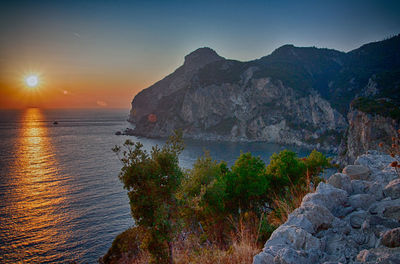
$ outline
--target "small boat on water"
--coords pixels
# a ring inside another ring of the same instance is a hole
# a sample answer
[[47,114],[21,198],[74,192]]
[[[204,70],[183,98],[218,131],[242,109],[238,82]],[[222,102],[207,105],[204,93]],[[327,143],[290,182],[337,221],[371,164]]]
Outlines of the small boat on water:
[[56,121],[54,121],[53,124],[56,125],[59,123]]

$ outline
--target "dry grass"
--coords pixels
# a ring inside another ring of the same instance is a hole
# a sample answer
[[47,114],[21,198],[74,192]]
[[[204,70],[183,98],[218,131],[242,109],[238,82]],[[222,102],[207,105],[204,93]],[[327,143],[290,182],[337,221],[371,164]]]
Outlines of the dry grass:
[[176,264],[185,264],[187,263],[198,264],[202,263],[207,264],[214,264],[225,263],[229,264],[242,263],[252,263],[253,256],[259,253],[261,249],[257,244],[260,227],[260,220],[255,215],[245,214],[238,219],[240,220],[236,222],[231,217],[229,220],[234,226],[235,232],[232,232],[230,237],[231,243],[227,249],[224,249],[215,245],[204,245],[199,241],[198,237],[192,237],[182,242],[181,246],[175,247],[174,254],[175,252],[174,259]]
[[[260,220],[255,215],[247,214],[240,217],[238,221],[235,222],[232,218],[228,220],[234,225],[235,232],[232,232],[230,237],[231,243],[227,248],[220,247],[214,244],[202,242],[200,237],[197,235],[187,235],[185,239],[181,239],[175,242],[173,250],[174,264],[227,264],[252,263],[254,255],[258,254],[262,250],[257,244],[260,227]],[[122,260],[122,263],[131,264],[140,264],[149,263],[150,257],[148,253],[141,251],[140,254],[133,259],[129,260]]]
[[[208,246],[201,245],[194,239],[191,241],[185,241],[183,248],[182,245],[174,248],[174,263],[177,264],[229,264],[248,263],[252,263],[254,255],[258,254],[262,250],[251,241],[243,240],[234,241],[228,249],[224,250],[212,245]],[[146,252],[143,252],[134,259],[123,263],[140,264],[149,263],[150,257]]]
[[311,192],[315,192],[315,186],[311,182],[309,174],[307,170],[306,180],[305,184],[291,185],[283,197],[278,197],[276,194],[271,206],[274,210],[270,212],[267,218],[268,222],[272,225],[276,227],[280,226],[287,221],[288,215],[301,205],[302,200],[305,195]]

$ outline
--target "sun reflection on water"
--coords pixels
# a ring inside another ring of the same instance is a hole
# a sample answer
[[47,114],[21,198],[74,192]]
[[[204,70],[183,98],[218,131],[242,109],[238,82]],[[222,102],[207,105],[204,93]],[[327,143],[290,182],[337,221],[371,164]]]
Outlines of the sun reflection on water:
[[[12,177],[7,194],[7,201],[2,218],[7,222],[1,224],[9,227],[8,237],[0,250],[5,255],[5,259],[12,259],[16,262],[30,263],[50,263],[57,260],[58,254],[52,254],[51,258],[45,253],[56,251],[63,247],[70,233],[66,228],[65,222],[70,221],[71,216],[66,214],[64,210],[66,203],[65,195],[68,191],[67,185],[58,170],[57,160],[52,149],[52,144],[48,135],[48,128],[41,110],[36,108],[31,108],[26,110],[22,117],[19,138],[15,155],[15,162],[10,173]],[[7,243],[8,238],[11,241],[20,241],[15,244]]]

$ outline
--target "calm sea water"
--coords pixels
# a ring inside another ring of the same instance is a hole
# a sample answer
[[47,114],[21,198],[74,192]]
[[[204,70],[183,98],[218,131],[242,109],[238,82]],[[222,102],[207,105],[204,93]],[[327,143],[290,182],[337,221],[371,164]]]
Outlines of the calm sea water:
[[[162,144],[163,140],[149,139],[114,135],[115,132],[131,125],[125,121],[129,110],[45,110],[32,108],[18,111],[10,110],[0,110],[0,263],[66,263],[74,261],[81,263],[95,263],[109,248],[115,236],[133,225],[127,195],[117,177],[121,164],[111,149],[116,144],[120,145],[128,138],[141,141],[147,150],[156,144]],[[283,149],[283,146],[263,143],[238,143],[210,142],[186,140],[186,148],[180,158],[180,165],[189,169],[206,148],[215,159],[227,161],[231,166],[242,151],[259,155],[267,162],[270,155]],[[303,156],[309,152],[289,147]],[[58,121],[58,125],[54,125],[53,121]]]

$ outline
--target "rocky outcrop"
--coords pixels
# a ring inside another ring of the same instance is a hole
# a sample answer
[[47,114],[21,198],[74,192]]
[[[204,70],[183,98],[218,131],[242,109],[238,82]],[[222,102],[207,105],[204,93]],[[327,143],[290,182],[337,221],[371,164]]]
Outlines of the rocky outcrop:
[[394,169],[388,165],[394,160],[389,156],[372,151],[361,156],[355,161],[356,166],[352,165],[344,169],[343,173],[338,173],[331,176],[326,183],[320,183],[314,193],[307,194],[303,199],[301,206],[290,214],[286,223],[277,228],[266,243],[262,252],[254,257],[253,264],[311,263],[400,263],[400,198],[399,179]]
[[[138,121],[135,132],[140,135],[147,136],[167,136],[171,134],[173,129],[182,128],[186,137],[223,140],[265,141],[288,144],[307,145],[307,141],[320,138],[325,132],[345,130],[346,124],[342,115],[332,108],[328,102],[316,94],[299,97],[298,93],[289,87],[285,87],[281,82],[274,82],[269,78],[254,79],[250,80],[252,73],[247,71],[247,77],[243,77],[243,82],[238,84],[231,84],[227,83],[220,86],[212,85],[203,86],[193,80],[191,87],[182,96],[179,109],[172,109],[166,112],[158,110],[152,112],[160,121],[152,122],[145,117]],[[329,148],[328,142],[321,142],[323,147]]]
[[216,52],[209,48],[200,48],[186,56],[185,57],[184,64],[173,73],[146,89],[137,94],[132,102],[132,107],[130,112],[129,121],[135,123],[153,113],[159,108],[159,101],[170,97],[177,92],[187,87],[187,84],[198,70],[209,63],[217,61],[224,60],[224,58],[219,56]]
[[[182,129],[185,137],[218,140],[243,141],[264,141],[328,149],[340,139],[340,133],[345,130],[347,124],[343,115],[333,108],[330,103],[315,90],[311,88],[305,91],[285,83],[271,74],[265,73],[265,58],[260,62],[253,62],[245,63],[223,59],[210,49],[205,48],[196,51],[186,57],[184,65],[172,74],[149,88],[144,90],[135,97],[132,103],[130,119],[136,126],[132,133],[136,135],[151,137],[164,137],[170,135],[174,129]],[[194,62],[192,58],[200,58],[204,55],[208,58]],[[329,57],[324,59],[335,65],[338,64]],[[331,51],[321,51],[322,54]],[[279,51],[277,57],[283,51]]]
[[[377,114],[369,114],[359,110],[352,108],[347,116],[349,124],[347,133],[339,149],[340,159],[340,163],[345,164],[352,164],[358,156],[365,153],[368,150],[378,150],[383,151],[384,149],[392,144],[392,137],[395,137],[400,126],[399,121],[394,119]],[[383,148],[378,145],[382,142],[383,144]]]
[[[184,137],[214,140],[243,141],[262,141],[286,144],[293,144],[305,147],[336,151],[344,132],[348,124],[345,117],[348,111],[350,102],[357,96],[365,96],[391,98],[399,101],[396,91],[400,90],[400,80],[398,73],[400,66],[400,35],[390,39],[365,45],[353,51],[346,53],[328,49],[320,49],[313,47],[302,48],[291,45],[284,45],[269,55],[253,61],[243,62],[225,59],[209,48],[201,48],[186,56],[184,64],[173,73],[136,95],[133,100],[129,121],[135,124],[135,128],[128,132],[134,135],[150,137],[167,137],[176,129],[182,129]],[[349,138],[343,148],[347,150],[349,160],[354,159],[357,154],[372,146],[367,143],[369,138],[382,132],[360,128],[356,123],[367,121],[356,113],[351,113],[349,117],[352,127],[349,131]],[[360,143],[354,143],[357,132],[364,132],[358,137],[363,137]],[[385,133],[387,129],[382,128]]]

